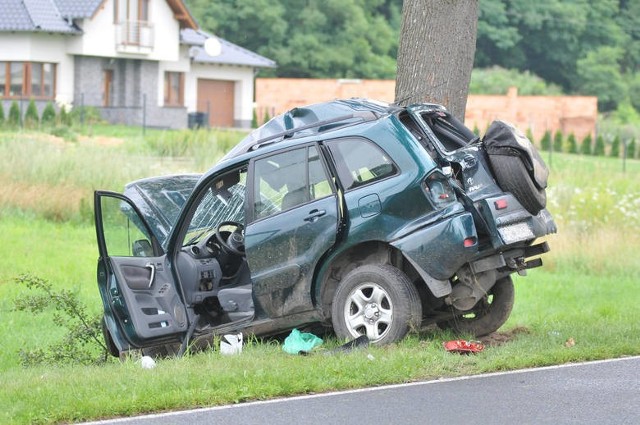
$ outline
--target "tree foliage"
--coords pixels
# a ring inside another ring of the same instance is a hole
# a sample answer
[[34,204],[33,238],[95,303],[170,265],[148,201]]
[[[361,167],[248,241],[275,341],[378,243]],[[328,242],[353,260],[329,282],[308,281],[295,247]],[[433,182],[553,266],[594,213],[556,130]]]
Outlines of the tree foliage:
[[[548,94],[548,90],[598,96],[600,111],[613,111],[621,102],[629,102],[640,111],[640,0],[481,0],[479,4],[474,68],[479,69],[498,67],[509,71],[493,72],[475,77],[471,87],[472,92],[501,93],[510,85],[517,85],[521,94]],[[278,66],[275,70],[261,71],[262,75],[285,77],[395,79],[403,0],[327,0],[322,2],[293,0],[187,0],[188,6],[203,29],[276,61]]]

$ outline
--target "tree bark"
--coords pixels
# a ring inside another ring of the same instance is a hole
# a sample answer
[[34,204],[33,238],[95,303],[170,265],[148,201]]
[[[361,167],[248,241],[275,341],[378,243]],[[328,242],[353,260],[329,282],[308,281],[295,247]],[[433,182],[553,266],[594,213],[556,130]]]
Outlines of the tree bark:
[[403,17],[398,51],[395,102],[402,105],[420,102],[432,102],[441,104],[448,108],[452,114],[463,121],[475,51],[478,15],[478,0],[404,0],[402,13]]

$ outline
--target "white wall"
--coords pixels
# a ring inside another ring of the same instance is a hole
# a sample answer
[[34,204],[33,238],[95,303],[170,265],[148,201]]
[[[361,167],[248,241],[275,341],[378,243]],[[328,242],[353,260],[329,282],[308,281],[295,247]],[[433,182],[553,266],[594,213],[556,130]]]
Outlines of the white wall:
[[56,77],[56,101],[67,103],[71,102],[73,97],[74,60],[72,56],[66,53],[66,45],[70,38],[75,36],[57,34],[35,33],[2,33],[0,37],[0,61],[43,62],[57,64]]
[[154,43],[152,51],[148,53],[118,52],[116,48],[116,26],[114,22],[114,0],[105,0],[101,4],[93,17],[80,21],[78,25],[85,31],[83,35],[75,37],[68,45],[68,52],[72,54],[105,57],[142,59],[160,61],[173,61],[178,60],[179,50],[179,23],[174,16],[172,11],[165,0],[151,0],[149,13],[150,19],[154,27]]

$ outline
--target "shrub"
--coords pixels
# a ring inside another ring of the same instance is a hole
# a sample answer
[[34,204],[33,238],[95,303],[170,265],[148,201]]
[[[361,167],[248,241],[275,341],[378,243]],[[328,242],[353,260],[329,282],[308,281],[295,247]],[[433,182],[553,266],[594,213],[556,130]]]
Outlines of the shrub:
[[45,107],[43,111],[41,119],[41,123],[44,125],[51,125],[55,123],[56,116],[56,112],[54,107],[52,103],[48,102]]
[[39,364],[60,364],[64,363],[81,364],[94,364],[103,363],[109,358],[107,348],[102,336],[101,315],[91,316],[86,312],[86,308],[78,299],[77,295],[69,290],[55,291],[49,281],[30,275],[23,275],[15,279],[17,283],[36,293],[26,293],[22,290],[20,296],[14,300],[14,310],[23,311],[36,315],[41,313],[48,308],[54,308],[53,325],[66,329],[67,333],[61,341],[44,348],[38,347],[31,349],[21,349],[19,353],[23,367]]
[[620,145],[621,141],[619,136],[615,136],[615,137],[612,143],[610,151],[609,156],[614,157],[619,157],[620,155]]
[[253,128],[257,128],[258,126],[257,112],[255,107],[254,106],[252,113],[252,118],[251,127]]
[[526,136],[531,142],[531,143],[535,145],[535,141],[533,133],[531,130],[531,128],[528,128],[526,132]]
[[541,146],[542,150],[549,151],[551,150],[551,132],[547,130],[544,134],[541,140]]
[[567,139],[567,152],[570,153],[574,154],[578,153],[577,143],[575,135],[572,133],[570,133]]
[[90,125],[97,124],[103,122],[102,118],[99,111],[96,107],[90,106],[84,106],[80,107],[73,108],[70,114],[73,122],[76,123]]
[[0,126],[1,128],[4,124],[5,118],[3,102],[0,99]]
[[15,100],[11,102],[7,123],[8,123],[10,127],[16,128],[16,127],[20,126],[21,122],[21,118],[20,109],[17,102]]
[[263,123],[264,123],[268,122],[271,118],[268,108],[265,108],[264,113],[263,119]]
[[28,104],[25,115],[24,119],[24,123],[25,127],[30,129],[37,128],[40,121],[38,111],[34,100],[32,98]]
[[588,134],[583,140],[581,145],[581,149],[580,150],[582,154],[587,155],[591,155],[592,153],[592,138],[590,134]]
[[66,107],[61,107],[59,113],[57,123],[63,126],[70,126],[71,124],[71,116]]
[[631,139],[627,146],[626,157],[629,158],[635,158],[636,150],[636,142],[635,138],[633,139]]
[[562,132],[559,130],[557,130],[554,135],[553,144],[553,150],[556,152],[562,152],[563,150],[563,146],[564,140]]
[[598,135],[596,139],[595,147],[594,149],[594,153],[592,153],[596,156],[604,156],[605,154],[605,144],[604,139],[602,135]]

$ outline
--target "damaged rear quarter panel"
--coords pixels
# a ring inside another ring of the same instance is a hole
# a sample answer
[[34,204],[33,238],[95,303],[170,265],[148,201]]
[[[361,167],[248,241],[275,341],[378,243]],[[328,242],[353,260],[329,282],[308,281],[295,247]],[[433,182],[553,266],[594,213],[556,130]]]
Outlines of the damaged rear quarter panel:
[[417,230],[391,243],[395,247],[401,250],[403,254],[414,266],[418,267],[421,275],[425,273],[432,278],[440,280],[448,280],[462,265],[466,263],[477,254],[477,243],[469,247],[464,248],[464,239],[472,238],[477,241],[477,236],[471,213],[466,212],[461,214],[446,218],[439,222]]

